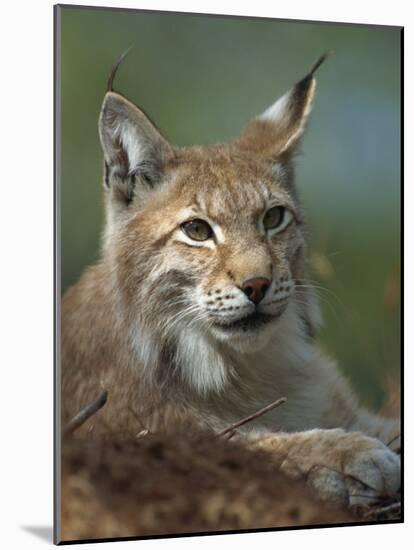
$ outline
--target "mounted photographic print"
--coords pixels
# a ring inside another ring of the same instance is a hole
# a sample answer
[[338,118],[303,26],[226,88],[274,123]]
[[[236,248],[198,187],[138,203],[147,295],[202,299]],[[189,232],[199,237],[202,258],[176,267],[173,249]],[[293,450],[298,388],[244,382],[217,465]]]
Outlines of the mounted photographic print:
[[400,386],[401,382],[401,28],[75,6],[55,6],[56,252],[56,348],[55,543],[62,543],[302,528],[402,521]]

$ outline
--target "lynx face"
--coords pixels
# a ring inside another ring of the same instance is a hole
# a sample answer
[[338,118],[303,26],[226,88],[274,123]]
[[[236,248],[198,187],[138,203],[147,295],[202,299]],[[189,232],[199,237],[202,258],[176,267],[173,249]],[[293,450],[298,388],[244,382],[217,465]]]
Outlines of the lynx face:
[[[128,266],[132,259],[139,275],[133,284],[134,274],[125,264],[128,284],[126,290],[131,300],[136,295],[140,304],[147,303],[151,311],[159,310],[165,317],[170,329],[187,325],[202,328],[221,340],[227,341],[254,336],[271,324],[275,324],[286,309],[294,289],[293,277],[298,277],[296,259],[303,245],[301,213],[290,193],[281,168],[242,156],[234,147],[203,150],[188,149],[177,153],[161,189],[145,206],[134,213],[122,232],[121,241],[128,241],[128,251],[124,246],[118,262],[124,263],[123,258],[128,258]],[[143,257],[142,243],[149,253]]]
[[110,91],[105,98],[100,119],[100,134],[105,157],[105,181],[107,212],[104,252],[112,264],[121,311],[127,311],[132,338],[137,331],[141,336],[138,347],[144,363],[151,362],[150,355],[158,350],[158,361],[181,362],[179,342],[186,338],[186,349],[192,348],[193,361],[202,350],[201,341],[213,340],[237,349],[249,351],[264,346],[281,321],[288,313],[308,318],[306,296],[296,294],[295,283],[303,277],[305,246],[302,216],[294,187],[292,158],[309,114],[315,90],[315,82],[312,71],[258,118],[249,123],[239,139],[227,144],[201,147],[177,148],[168,143],[144,113],[120,94]]

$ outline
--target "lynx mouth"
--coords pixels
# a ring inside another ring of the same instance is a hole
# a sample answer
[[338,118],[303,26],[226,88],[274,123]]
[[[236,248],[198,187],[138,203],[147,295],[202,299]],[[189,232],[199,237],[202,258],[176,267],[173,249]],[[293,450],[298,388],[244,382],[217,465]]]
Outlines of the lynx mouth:
[[275,314],[267,314],[259,312],[255,312],[241,319],[234,321],[225,323],[221,321],[215,321],[213,325],[226,332],[239,331],[243,331],[245,332],[253,330],[257,330],[277,319],[278,319],[283,312],[282,310]]

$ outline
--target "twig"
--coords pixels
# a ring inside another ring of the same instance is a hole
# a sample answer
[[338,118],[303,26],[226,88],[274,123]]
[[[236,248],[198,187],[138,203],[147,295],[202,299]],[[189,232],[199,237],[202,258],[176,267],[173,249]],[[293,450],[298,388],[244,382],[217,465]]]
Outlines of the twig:
[[71,434],[83,424],[92,416],[99,410],[104,406],[107,401],[108,393],[109,392],[105,391],[100,394],[96,400],[86,406],[70,420],[64,428],[62,434],[63,438]]
[[390,447],[391,444],[399,438],[401,437],[401,434],[399,434],[395,436],[385,445],[388,447]]
[[237,432],[238,431],[234,430],[230,432],[227,437],[227,441],[231,439]]
[[217,434],[218,437],[221,437],[230,433],[231,433],[230,437],[232,437],[234,431],[241,426],[259,417],[273,409],[283,404],[287,401],[287,398],[283,397],[273,402],[252,414],[232,424]]

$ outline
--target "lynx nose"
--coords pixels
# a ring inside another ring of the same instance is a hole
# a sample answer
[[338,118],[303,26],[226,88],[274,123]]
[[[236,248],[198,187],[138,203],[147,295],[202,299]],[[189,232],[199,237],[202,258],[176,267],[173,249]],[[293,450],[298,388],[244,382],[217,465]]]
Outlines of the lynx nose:
[[257,305],[264,298],[265,294],[269,287],[271,283],[269,279],[260,277],[256,277],[258,278],[253,278],[246,281],[241,285],[241,289],[250,300]]

